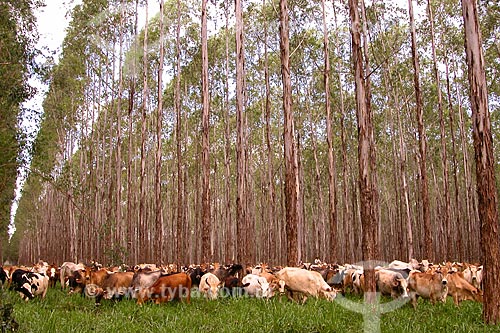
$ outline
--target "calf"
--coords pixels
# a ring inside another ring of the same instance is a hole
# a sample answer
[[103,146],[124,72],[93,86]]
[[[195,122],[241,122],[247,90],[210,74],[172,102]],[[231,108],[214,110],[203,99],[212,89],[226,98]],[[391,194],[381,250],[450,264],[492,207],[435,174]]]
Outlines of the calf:
[[155,301],[156,304],[164,303],[174,299],[181,301],[184,294],[186,298],[186,303],[190,304],[190,292],[192,285],[191,277],[185,273],[176,273],[176,274],[160,276],[154,284],[148,288],[142,289],[138,294],[137,304],[142,304],[150,299]]
[[410,292],[410,297],[413,307],[416,308],[418,296],[430,300],[433,305],[436,301],[445,302],[448,291],[448,282],[447,280],[440,271],[434,272],[427,272],[423,273],[418,271],[411,271],[409,277],[408,285]]
[[55,288],[57,282],[59,279],[59,268],[54,264],[53,264],[49,266],[46,272],[49,278],[49,287]]
[[30,272],[22,270],[16,270],[12,277],[12,285],[15,291],[18,291],[22,299],[26,301],[32,299],[36,296],[40,295],[43,300],[47,292],[49,280],[48,276],[43,273],[38,273]]
[[199,285],[199,289],[201,293],[205,295],[208,299],[213,300],[217,299],[218,295],[218,292],[222,284],[222,283],[214,274],[210,273],[205,273],[201,278],[201,280]]
[[394,299],[400,298],[408,298],[407,288],[408,286],[408,282],[401,273],[390,270],[382,269],[375,272],[375,276],[377,289],[383,295],[390,296]]
[[448,295],[453,297],[454,304],[458,306],[462,300],[472,300],[483,303],[483,292],[465,280],[462,273],[451,271],[445,276],[448,281]]
[[336,291],[331,288],[324,280],[320,273],[315,271],[309,271],[304,269],[292,267],[285,267],[274,275],[280,280],[281,287],[280,291],[283,292],[287,289],[289,299],[294,300],[293,295],[294,293],[298,293],[302,294],[302,304],[306,301],[308,296],[319,297],[323,297],[329,300],[333,300],[336,296]]

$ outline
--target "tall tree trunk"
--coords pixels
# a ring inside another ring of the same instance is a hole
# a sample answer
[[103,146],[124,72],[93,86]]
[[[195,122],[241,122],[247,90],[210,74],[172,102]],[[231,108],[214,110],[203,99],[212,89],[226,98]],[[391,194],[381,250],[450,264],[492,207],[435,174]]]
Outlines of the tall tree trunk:
[[287,0],[280,0],[280,48],[281,70],[283,86],[284,135],[285,179],[285,203],[287,248],[287,265],[293,266],[298,264],[298,244],[297,240],[298,220],[298,203],[299,189],[297,159],[297,155],[295,143],[294,119],[292,107],[292,95],[290,71],[289,29],[289,23],[288,4]]
[[230,190],[231,186],[230,153],[231,149],[230,134],[229,99],[229,80],[230,82],[229,73],[229,0],[225,0],[225,48],[225,55],[226,59],[225,64],[225,89],[224,96],[225,100],[224,111],[224,140],[225,144],[224,151],[224,166],[225,184],[226,190],[224,191],[225,201],[224,215],[226,230],[226,238],[225,242],[226,250],[226,260],[230,259],[232,263],[237,258],[235,258],[234,225],[232,222],[231,199],[231,192]]
[[360,30],[360,21],[357,0],[349,0],[349,9],[351,22],[352,52],[355,79],[356,105],[358,125],[358,154],[360,201],[360,208],[362,227],[362,245],[363,261],[365,261],[365,280],[366,302],[373,302],[376,289],[375,280],[375,274],[373,262],[379,254],[378,243],[377,207],[375,207],[375,196],[376,189],[373,181],[374,171],[372,160],[373,156],[374,142],[372,120],[372,116],[368,101],[371,97],[367,94],[365,78],[365,73]]
[[202,236],[202,244],[201,248],[202,254],[202,262],[209,262],[212,257],[210,250],[211,209],[210,200],[210,171],[209,142],[209,116],[210,108],[208,78],[208,49],[207,26],[207,0],[202,0],[201,25],[202,61],[202,71],[201,75],[202,81]]
[[[148,33],[148,1],[146,0],[145,7],[146,23],[144,31],[143,56],[143,83],[142,102],[141,125],[141,139],[140,172],[140,191],[139,214],[139,244],[147,244],[146,239],[146,194],[146,133],[146,118],[148,95],[148,79],[147,75],[148,59],[147,53]],[[139,260],[144,260],[145,248],[140,252]]]
[[[267,20],[264,20],[264,69],[265,91],[265,137],[267,156],[267,225],[270,226],[269,232],[266,236],[269,244],[270,259],[277,259],[276,243],[278,236],[275,226],[279,223],[276,217],[276,193],[274,177],[274,172],[273,149],[271,142],[271,91],[269,73],[268,44],[268,27]],[[263,0],[263,8],[266,8],[266,0]]]
[[336,173],[335,160],[333,146],[333,139],[331,113],[330,90],[330,77],[329,40],[326,19],[325,0],[322,0],[323,35],[323,42],[324,46],[323,50],[324,56],[324,67],[323,78],[325,89],[325,107],[327,131],[328,157],[328,195],[329,200],[328,211],[328,217],[330,229],[330,246],[327,252],[329,254],[328,258],[329,262],[333,263],[339,260],[337,243],[338,239],[337,234],[337,213],[336,206],[335,173]]
[[116,134],[116,157],[115,161],[116,165],[116,195],[115,200],[116,228],[115,226],[116,233],[114,237],[115,239],[115,252],[117,249],[121,260],[123,263],[125,259],[123,256],[123,237],[122,232],[123,228],[122,223],[122,184],[122,134],[121,130],[122,114],[121,105],[122,107],[123,77],[123,57],[122,59],[123,51],[123,35],[124,5],[121,1],[120,8],[119,44],[118,66],[119,70],[118,77],[119,77],[118,88],[117,106],[116,110],[117,114],[116,127],[117,127]]
[[237,239],[237,260],[244,263],[248,263],[248,248],[246,238],[248,234],[247,226],[248,222],[247,209],[247,203],[246,164],[246,137],[245,114],[245,86],[244,49],[243,20],[242,5],[241,0],[235,0],[235,26],[236,34],[235,38],[236,44],[236,105],[237,137],[236,150],[237,172],[237,186],[236,209]]
[[468,76],[470,88],[469,93],[472,112],[472,119],[473,141],[475,153],[478,201],[479,199],[479,212],[481,227],[481,243],[484,261],[484,275],[483,280],[484,290],[483,319],[488,324],[498,324],[500,320],[500,284],[498,278],[500,274],[500,245],[498,231],[498,207],[494,157],[490,118],[488,106],[488,98],[482,43],[477,11],[476,1],[470,0],[462,0],[462,5],[465,35],[465,49],[468,68]]
[[452,160],[453,172],[454,192],[455,214],[454,227],[455,225],[457,244],[457,251],[458,253],[457,258],[460,262],[465,260],[465,256],[462,238],[462,228],[461,224],[462,218],[462,204],[460,198],[460,191],[458,179],[458,171],[457,154],[455,138],[454,119],[454,112],[452,98],[449,70],[448,57],[445,57],[446,79],[446,85],[448,106],[450,134],[452,146]]
[[157,109],[156,130],[156,143],[155,166],[155,185],[154,189],[155,193],[155,248],[154,261],[160,263],[164,263],[163,252],[163,219],[162,198],[161,194],[162,190],[161,181],[162,159],[162,125],[163,103],[163,87],[162,78],[163,74],[164,54],[164,4],[163,0],[160,0],[160,15],[159,28],[160,32],[159,39],[159,52],[159,66],[157,76],[158,85],[157,90],[158,105]]
[[181,18],[181,1],[177,0],[177,15],[176,38],[176,54],[175,87],[174,105],[176,114],[176,141],[177,163],[177,195],[176,238],[176,261],[180,267],[181,264],[185,264],[186,259],[183,254],[185,241],[185,235],[183,232],[183,226],[186,222],[184,211],[184,177],[182,151],[182,123],[181,100],[181,51],[180,46]]
[[414,85],[416,100],[416,110],[418,133],[420,160],[419,170],[420,176],[422,210],[424,234],[424,245],[423,254],[426,259],[434,260],[432,232],[430,217],[430,206],[428,192],[428,185],[426,161],[426,138],[423,115],[423,109],[422,94],[420,84],[420,77],[419,59],[417,51],[416,36],[416,31],[414,19],[412,0],[408,0],[409,14],[411,30],[411,44],[414,74]]
[[442,210],[442,218],[445,228],[446,240],[445,244],[446,252],[446,259],[450,260],[454,259],[454,255],[453,250],[455,249],[454,232],[452,232],[451,221],[451,203],[449,191],[449,178],[447,156],[447,149],[445,133],[445,128],[443,106],[441,87],[439,74],[438,70],[434,35],[433,13],[432,11],[431,0],[427,0],[427,5],[431,34],[431,42],[433,62],[433,69],[435,78],[437,93],[440,124],[441,157],[443,177],[444,210]]

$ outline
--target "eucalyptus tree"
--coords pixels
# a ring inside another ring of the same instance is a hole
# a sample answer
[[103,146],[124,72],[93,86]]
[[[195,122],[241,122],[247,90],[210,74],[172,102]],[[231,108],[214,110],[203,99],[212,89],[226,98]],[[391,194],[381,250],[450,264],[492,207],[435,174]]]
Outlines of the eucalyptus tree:
[[[349,0],[349,11],[351,20],[352,48],[353,65],[355,76],[356,108],[358,123],[358,162],[360,201],[361,220],[363,227],[363,239],[361,245],[363,249],[363,260],[367,262],[365,269],[365,290],[371,292],[367,294],[367,301],[372,302],[375,289],[375,273],[372,260],[376,260],[379,254],[378,229],[375,202],[376,184],[373,177],[375,172],[372,152],[374,148],[373,124],[372,113],[368,102],[371,98],[366,87],[367,84],[365,80],[366,61],[362,49],[361,27],[358,4],[357,0]],[[364,3],[360,4],[363,8]]]
[[0,37],[2,45],[0,49],[0,85],[2,93],[0,95],[0,106],[2,110],[0,117],[0,149],[2,153],[0,159],[0,263],[4,258],[4,245],[8,243],[8,227],[10,220],[11,207],[15,196],[16,179],[21,165],[27,163],[25,154],[21,152],[23,142],[27,140],[28,133],[21,133],[19,119],[24,118],[28,121],[33,121],[34,114],[22,104],[31,98],[35,92],[28,80],[35,75],[37,69],[35,58],[39,51],[35,47],[38,37],[35,17],[33,13],[42,3],[30,0],[16,1],[9,0],[0,2]]
[[488,106],[488,91],[486,81],[484,58],[482,48],[481,34],[478,19],[477,6],[475,1],[463,0],[462,4],[465,38],[465,50],[468,68],[468,77],[470,86],[469,95],[472,112],[472,125],[475,156],[479,212],[481,227],[481,241],[484,260],[484,296],[483,319],[488,324],[498,324],[500,320],[500,294],[497,277],[500,273],[500,247],[498,235],[498,198],[495,173],[490,114]]

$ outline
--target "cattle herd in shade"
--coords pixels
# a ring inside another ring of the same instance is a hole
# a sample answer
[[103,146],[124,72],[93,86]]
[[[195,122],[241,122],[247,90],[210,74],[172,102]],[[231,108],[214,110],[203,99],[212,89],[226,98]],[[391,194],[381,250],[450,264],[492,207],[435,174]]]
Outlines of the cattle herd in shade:
[[[125,266],[103,267],[95,262],[89,265],[79,263],[65,262],[60,266],[41,261],[31,267],[6,265],[0,268],[0,278],[2,285],[18,292],[23,300],[28,301],[38,296],[44,298],[49,288],[61,288],[69,293],[80,293],[83,297],[94,297],[97,305],[104,299],[113,299],[132,298],[139,304],[150,302],[158,304],[176,300],[189,303],[194,292],[210,301],[222,297],[252,297],[268,299],[284,292],[290,300],[303,304],[308,297],[321,298],[333,301],[338,293],[352,293],[360,295],[364,293],[364,275],[362,266],[350,264],[332,265],[317,260],[312,264],[303,264],[299,267],[270,267],[264,264],[245,267],[239,264],[223,265],[216,264],[192,265],[178,269],[176,264],[161,266],[153,264],[143,264],[132,267]],[[404,262],[396,260],[388,264],[375,267],[375,272],[377,291],[388,297],[410,300],[413,307],[417,306],[418,297],[429,300],[433,304],[446,301],[447,296],[451,296],[456,306],[465,300],[482,302],[482,266],[477,264],[450,262],[438,264],[431,264],[427,260]]]

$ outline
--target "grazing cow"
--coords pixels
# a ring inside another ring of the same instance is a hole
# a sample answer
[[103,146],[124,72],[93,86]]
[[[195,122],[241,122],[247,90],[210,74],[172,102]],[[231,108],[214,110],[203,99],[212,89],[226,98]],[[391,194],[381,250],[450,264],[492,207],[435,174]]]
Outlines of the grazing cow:
[[260,298],[271,298],[274,294],[274,290],[271,289],[270,284],[265,277],[253,274],[249,274],[244,276],[242,280],[243,287],[245,292],[248,296]]
[[410,297],[413,307],[416,308],[418,296],[430,300],[433,305],[436,301],[445,302],[448,291],[448,282],[446,278],[440,271],[432,272],[427,272],[411,271],[409,276],[408,285],[410,292]]
[[185,271],[190,277],[192,282],[192,286],[199,286],[201,279],[201,278],[206,272],[199,266],[190,266]]
[[150,271],[148,270],[144,271],[140,270],[136,272],[135,271],[131,285],[131,289],[133,293],[133,297],[136,298],[136,293],[143,289],[149,288],[151,286],[164,274],[162,270]]
[[400,298],[408,298],[407,289],[408,285],[407,281],[401,273],[386,269],[383,269],[376,271],[375,275],[377,290],[383,295],[390,296],[394,299]]
[[142,289],[138,294],[137,304],[142,304],[150,299],[155,301],[156,304],[164,303],[176,299],[180,301],[185,294],[186,299],[186,303],[190,304],[190,293],[192,285],[191,279],[189,275],[185,273],[176,273],[176,274],[160,276],[149,288]]
[[84,271],[80,270],[78,270],[74,272],[73,271],[72,275],[68,277],[67,283],[69,287],[69,291],[68,294],[79,293],[83,296],[87,284],[87,280],[86,280]]
[[217,276],[211,273],[205,273],[201,278],[200,284],[199,285],[199,289],[201,293],[205,295],[208,299],[213,300],[217,299],[218,296],[218,292],[222,284],[222,283]]
[[459,272],[450,271],[446,276],[448,283],[448,295],[454,298],[454,304],[458,306],[462,300],[472,300],[483,303],[483,292],[474,286],[464,279],[463,274]]
[[107,273],[106,277],[102,281],[101,285],[91,285],[96,289],[87,291],[88,294],[96,297],[96,305],[99,305],[103,297],[106,299],[120,299],[126,295],[130,295],[130,288],[133,278],[134,272],[115,272],[111,273]]
[[49,279],[47,275],[43,273],[36,273],[18,269],[13,273],[12,278],[12,286],[16,292],[18,291],[22,299],[26,301],[32,299],[36,296],[40,295],[43,300],[47,292],[48,287]]
[[352,292],[359,295],[363,294],[364,276],[362,267],[356,267],[355,266],[346,268],[343,274],[343,290],[344,294],[347,291],[352,290]]
[[216,263],[213,271],[211,271],[220,281],[224,281],[228,276],[235,276],[238,272],[243,270],[243,269],[242,265],[236,264],[227,265],[222,267],[217,263]]
[[481,289],[482,281],[482,266],[470,265],[468,265],[468,266],[463,272],[464,277],[467,281],[468,282],[478,289]]
[[320,273],[315,271],[309,271],[304,269],[293,267],[286,267],[276,273],[276,277],[280,280],[281,287],[280,291],[283,292],[287,290],[289,299],[293,300],[294,293],[298,293],[302,294],[302,304],[306,301],[308,296],[319,297],[323,297],[329,300],[333,300],[336,296],[336,291],[331,288],[324,280]]
[[243,288],[249,285],[242,284],[242,280],[237,277],[233,276],[228,276],[224,281],[224,291],[232,297],[241,296],[243,292]]
[[49,266],[46,272],[49,278],[49,287],[50,287],[54,288],[56,285],[56,283],[59,279],[59,269],[56,264],[53,264]]
[[61,288],[65,290],[66,284],[66,282],[68,278],[74,274],[72,273],[78,270],[83,270],[86,268],[85,267],[82,263],[76,264],[72,262],[65,262],[61,265],[60,270],[60,278]]

